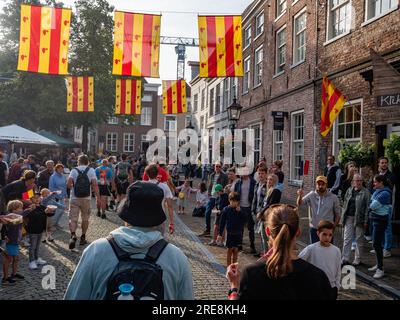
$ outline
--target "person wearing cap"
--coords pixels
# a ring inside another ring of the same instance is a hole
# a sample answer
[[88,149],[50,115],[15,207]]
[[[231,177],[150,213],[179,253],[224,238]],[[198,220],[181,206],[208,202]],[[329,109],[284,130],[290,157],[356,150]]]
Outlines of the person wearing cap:
[[310,223],[310,240],[312,244],[319,241],[317,233],[317,228],[320,221],[323,220],[329,221],[333,223],[335,227],[340,222],[341,212],[339,198],[334,194],[328,190],[328,179],[324,176],[318,176],[316,179],[316,189],[310,192],[303,197],[304,193],[302,188],[297,191],[297,206],[301,206],[303,203],[308,206]]
[[[127,189],[127,198],[121,204],[118,210],[119,217],[125,222],[125,226],[120,227],[110,233],[116,243],[123,251],[132,253],[132,258],[143,259],[150,247],[162,238],[162,224],[167,219],[161,205],[164,197],[163,191],[155,184],[137,181]],[[100,300],[105,298],[109,279],[119,262],[107,238],[101,238],[93,242],[85,249],[66,290],[64,300]],[[193,300],[193,284],[190,266],[187,258],[181,250],[169,242],[157,260],[157,264],[163,269],[164,299],[169,300]]]

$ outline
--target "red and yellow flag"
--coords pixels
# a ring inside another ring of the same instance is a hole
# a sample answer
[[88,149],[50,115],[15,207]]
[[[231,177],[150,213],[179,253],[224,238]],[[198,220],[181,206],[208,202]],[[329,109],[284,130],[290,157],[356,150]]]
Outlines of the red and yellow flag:
[[94,77],[67,77],[67,112],[94,112]]
[[243,76],[242,45],[242,20],[241,16],[198,16],[199,40],[200,72],[200,77],[237,77]]
[[141,108],[142,84],[141,80],[121,79],[116,79],[116,100],[115,113],[119,115],[124,115],[141,114]]
[[71,11],[70,9],[55,8],[21,4],[20,38],[18,62],[17,70],[50,74],[68,74],[68,51],[70,31]]
[[33,189],[31,189],[23,193],[22,194],[22,199],[25,200],[29,200],[34,196],[34,192]]
[[113,70],[113,75],[131,76],[148,77],[159,78],[159,61],[160,37],[161,15],[156,15],[142,14],[122,12],[116,11],[114,19],[114,47]]
[[163,103],[162,114],[172,114],[183,113],[187,112],[186,91],[186,82],[183,80],[179,80],[175,81],[163,81]]
[[329,132],[335,120],[341,111],[346,101],[345,97],[342,94],[333,84],[327,77],[324,77],[322,84],[322,93],[321,116],[321,120],[320,131],[321,135],[325,137]]

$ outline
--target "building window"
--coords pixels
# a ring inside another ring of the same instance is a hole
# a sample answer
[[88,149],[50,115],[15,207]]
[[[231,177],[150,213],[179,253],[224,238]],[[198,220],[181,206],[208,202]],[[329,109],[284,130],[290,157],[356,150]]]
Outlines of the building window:
[[291,180],[300,180],[301,167],[303,163],[304,155],[304,112],[303,111],[299,112],[291,114],[291,136],[292,146],[291,150],[292,154],[291,161],[291,167],[290,174]]
[[114,152],[118,151],[117,150],[117,133],[113,132],[107,132],[106,137],[106,147],[107,151]]
[[153,100],[153,96],[148,94],[145,94],[142,98],[142,102],[152,102]]
[[236,77],[231,79],[231,87],[230,100],[229,104],[230,106],[233,102],[234,97],[236,97],[238,96],[237,92],[238,84],[238,78]]
[[351,102],[347,105],[344,106],[335,122],[334,128],[334,132],[333,136],[336,144],[335,153],[337,154],[345,145],[352,144],[356,144],[361,142],[361,138],[362,134],[361,132],[362,124],[361,113],[362,115],[362,100],[361,100]]
[[286,56],[286,26],[284,26],[276,32],[276,74],[277,74],[284,71],[285,62]]
[[366,10],[367,10],[366,14],[367,20],[377,17],[397,8],[398,4],[398,0],[365,0],[367,1]]
[[221,90],[221,86],[219,83],[216,87],[216,103],[215,114],[219,114],[221,112],[222,100]]
[[204,110],[205,106],[205,89],[203,89],[201,93],[201,110]]
[[261,125],[256,125],[251,127],[254,131],[254,165],[256,165],[260,162],[262,151],[262,132]]
[[262,83],[263,63],[263,48],[261,47],[255,51],[255,58],[254,77],[254,88]]
[[335,38],[345,33],[350,31],[351,23],[351,5],[350,0],[329,0],[329,12],[328,35],[328,40]]
[[108,124],[118,124],[118,118],[115,116],[109,116],[108,120]]
[[193,107],[193,111],[194,113],[197,112],[198,108],[198,94],[195,94],[194,97]]
[[295,64],[305,60],[306,44],[306,19],[307,13],[305,8],[301,13],[296,16],[295,15],[294,24],[294,46],[293,51],[294,49],[293,55],[294,59],[293,63]]
[[282,15],[286,10],[286,0],[276,0],[276,17],[278,17]]
[[213,116],[214,114],[214,109],[215,99],[215,95],[214,88],[210,90],[210,105],[209,110],[210,116]]
[[133,133],[124,133],[124,144],[123,148],[124,152],[134,152],[134,140],[135,134]]
[[229,78],[225,78],[224,81],[224,85],[223,102],[223,110],[226,110],[229,104],[230,99],[229,90],[230,92],[230,87]]
[[164,130],[167,131],[171,131],[175,132],[177,129],[176,116],[165,116],[165,123]]
[[200,130],[204,129],[204,116],[201,116],[200,119]]
[[248,26],[248,27],[244,29],[244,48],[246,48],[250,45],[251,41],[251,26]]
[[283,158],[283,130],[274,130],[273,133],[273,157],[274,161],[277,160],[282,160]]
[[264,12],[261,12],[256,18],[256,27],[255,36],[257,37],[263,33],[264,29]]
[[152,108],[150,107],[143,107],[141,110],[141,125],[151,126],[152,124]]
[[243,86],[243,93],[247,93],[249,91],[250,83],[250,57],[249,57],[245,59],[244,64],[244,69]]

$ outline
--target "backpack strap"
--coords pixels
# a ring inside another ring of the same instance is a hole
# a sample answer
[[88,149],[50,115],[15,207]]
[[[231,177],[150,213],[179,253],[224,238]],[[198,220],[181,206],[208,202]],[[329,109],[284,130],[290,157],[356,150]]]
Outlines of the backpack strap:
[[84,172],[82,173],[87,174],[90,169],[90,168],[88,165],[87,167],[84,171]]
[[130,259],[130,253],[128,253],[120,248],[117,244],[115,240],[112,236],[113,235],[108,235],[106,238],[111,246],[115,254],[120,261]]
[[165,239],[161,239],[155,243],[148,251],[146,255],[145,260],[151,262],[155,263],[156,262],[163,251],[168,244],[168,243]]
[[79,174],[83,173],[82,172],[82,170],[81,172],[78,168],[74,168],[78,173]]

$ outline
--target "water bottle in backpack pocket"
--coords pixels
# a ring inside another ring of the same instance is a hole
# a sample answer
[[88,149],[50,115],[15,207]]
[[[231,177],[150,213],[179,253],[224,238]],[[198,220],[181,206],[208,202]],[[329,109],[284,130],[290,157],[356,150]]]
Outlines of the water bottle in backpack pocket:
[[[164,300],[164,288],[162,279],[163,271],[161,267],[156,263],[163,250],[168,244],[167,240],[162,239],[155,243],[148,251],[144,259],[131,258],[131,253],[126,252],[119,247],[113,238],[110,235],[107,239],[111,246],[119,261],[108,281],[105,300]],[[133,296],[133,299],[121,296],[127,295],[125,291],[131,289],[130,284],[132,288],[128,294]]]

